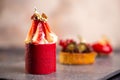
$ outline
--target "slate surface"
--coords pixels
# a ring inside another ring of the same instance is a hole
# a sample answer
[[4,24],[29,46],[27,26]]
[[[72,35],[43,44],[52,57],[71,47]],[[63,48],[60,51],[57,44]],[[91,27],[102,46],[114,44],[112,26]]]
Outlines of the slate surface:
[[58,59],[58,53],[57,56],[57,71],[58,72],[47,75],[37,75],[25,74],[24,69],[24,51],[23,49],[3,50],[0,49],[0,78],[2,78],[10,80],[99,80],[106,76],[107,75],[115,71],[120,69],[120,53],[118,52],[114,52],[113,55],[112,55],[108,57],[97,57],[95,64],[91,65],[63,65],[59,64]]

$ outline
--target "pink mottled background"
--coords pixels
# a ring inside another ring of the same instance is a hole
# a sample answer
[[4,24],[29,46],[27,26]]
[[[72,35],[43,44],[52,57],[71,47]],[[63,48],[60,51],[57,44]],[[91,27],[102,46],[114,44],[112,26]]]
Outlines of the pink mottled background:
[[23,47],[24,45],[24,40],[26,36],[28,29],[31,24],[30,16],[32,15],[35,6],[38,10],[40,12],[45,12],[48,16],[49,17],[48,20],[51,27],[54,32],[58,35],[59,39],[61,39],[72,38],[77,39],[77,36],[80,35],[84,37],[88,42],[93,42],[101,38],[102,35],[106,35],[110,40],[115,48],[119,48],[120,46],[120,35],[119,37],[120,29],[120,1],[118,0],[0,0],[0,47]]

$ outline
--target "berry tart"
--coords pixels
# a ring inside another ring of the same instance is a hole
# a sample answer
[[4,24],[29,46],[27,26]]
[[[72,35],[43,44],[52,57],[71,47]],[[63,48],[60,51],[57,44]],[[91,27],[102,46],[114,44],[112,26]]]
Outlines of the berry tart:
[[93,51],[91,46],[85,42],[83,41],[81,41],[78,43],[75,41],[71,39],[67,39],[69,40],[60,40],[59,44],[62,48],[61,52],[60,50],[59,58],[59,62],[62,64],[93,64],[95,61],[96,56],[96,52]]

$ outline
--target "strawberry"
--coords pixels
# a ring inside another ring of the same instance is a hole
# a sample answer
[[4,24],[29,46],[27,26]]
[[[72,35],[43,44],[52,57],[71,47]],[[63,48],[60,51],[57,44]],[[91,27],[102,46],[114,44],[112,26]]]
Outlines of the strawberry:
[[37,27],[37,29],[33,38],[34,39],[32,39],[34,44],[39,44],[42,38],[42,36],[43,28],[42,30],[43,27],[41,22],[40,21]]
[[47,22],[43,23],[45,24],[46,28],[48,31],[48,32],[52,32],[51,31],[49,24]]
[[39,21],[37,20],[32,20],[32,24],[30,29],[27,35],[25,42],[27,43],[31,42],[34,35],[36,31]]
[[50,36],[50,32],[51,32],[49,27],[48,24],[49,23],[43,22],[42,22],[44,34],[45,34],[45,39],[49,42],[53,42],[53,39],[51,35]]
[[64,48],[66,48],[67,44],[65,41],[61,40],[59,41],[59,45],[63,47]]

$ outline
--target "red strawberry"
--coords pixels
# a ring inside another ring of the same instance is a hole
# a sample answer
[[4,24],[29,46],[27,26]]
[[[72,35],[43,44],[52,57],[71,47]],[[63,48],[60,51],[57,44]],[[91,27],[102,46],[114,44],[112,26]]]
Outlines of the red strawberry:
[[39,44],[42,38],[42,36],[43,28],[42,30],[43,27],[41,22],[40,21],[37,27],[37,29],[34,36],[32,40],[33,40],[33,43],[38,44]]
[[59,43],[59,45],[63,47],[64,48],[66,48],[67,44],[66,41],[60,40]]
[[45,34],[45,39],[49,42],[53,42],[53,38],[51,37],[50,32],[51,32],[49,27],[47,23],[46,22],[42,22],[43,26],[43,30]]
[[52,32],[51,31],[49,24],[47,22],[43,23],[46,25],[46,30],[47,28],[48,32]]
[[39,21],[37,20],[32,20],[32,24],[30,29],[27,35],[25,42],[27,43],[31,42],[34,34],[35,34]]

